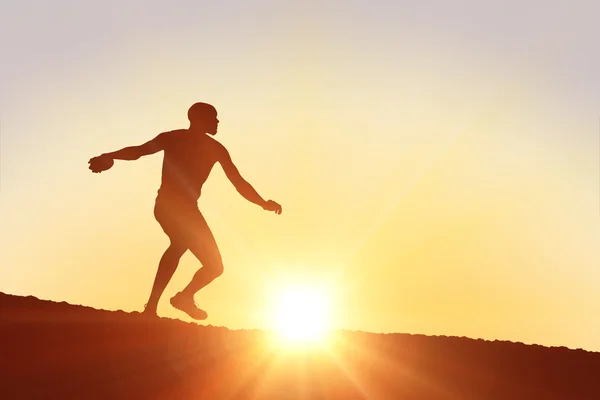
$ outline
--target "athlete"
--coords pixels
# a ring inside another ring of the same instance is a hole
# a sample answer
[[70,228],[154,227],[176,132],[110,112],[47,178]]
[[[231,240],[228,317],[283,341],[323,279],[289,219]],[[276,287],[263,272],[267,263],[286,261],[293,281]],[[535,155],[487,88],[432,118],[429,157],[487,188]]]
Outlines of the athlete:
[[154,213],[156,219],[170,240],[170,244],[161,258],[151,293],[143,313],[149,315],[156,315],[159,300],[174,273],[183,254],[189,249],[202,265],[188,285],[169,300],[171,305],[197,320],[205,320],[208,316],[206,312],[195,305],[194,297],[197,292],[223,273],[223,262],[215,239],[205,219],[197,207],[202,187],[215,163],[219,162],[228,178],[243,197],[269,211],[281,214],[283,208],[273,200],[265,201],[240,174],[225,147],[220,143],[211,137],[217,133],[218,124],[217,111],[212,105],[200,102],[192,105],[188,110],[189,128],[164,132],[142,145],[127,147],[117,151],[100,155],[89,160],[89,169],[97,174],[114,166],[114,160],[136,160],[143,156],[163,151],[162,180],[155,202]]

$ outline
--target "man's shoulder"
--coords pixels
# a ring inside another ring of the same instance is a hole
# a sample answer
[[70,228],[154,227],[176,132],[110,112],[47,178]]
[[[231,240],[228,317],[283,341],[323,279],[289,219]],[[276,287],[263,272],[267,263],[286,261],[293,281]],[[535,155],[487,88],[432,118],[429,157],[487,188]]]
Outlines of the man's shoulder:
[[206,138],[211,145],[214,146],[215,149],[219,151],[227,151],[224,145],[220,142],[214,138],[207,135],[206,134]]
[[158,135],[158,139],[165,144],[174,142],[183,137],[183,136],[187,130],[183,129],[177,129],[175,130],[164,131]]
[[172,137],[170,138],[180,137],[186,134],[188,130],[186,129],[174,129],[176,130],[171,130],[163,132],[162,135],[164,135],[166,137]]

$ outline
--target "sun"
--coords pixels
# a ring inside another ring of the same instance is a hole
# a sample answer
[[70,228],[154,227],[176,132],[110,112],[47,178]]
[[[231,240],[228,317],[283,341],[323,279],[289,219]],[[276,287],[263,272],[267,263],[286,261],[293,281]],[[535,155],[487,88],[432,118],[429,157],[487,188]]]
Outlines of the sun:
[[309,287],[293,286],[281,290],[274,300],[274,306],[273,321],[278,338],[288,343],[312,343],[322,341],[325,337],[330,328],[329,301],[324,291]]

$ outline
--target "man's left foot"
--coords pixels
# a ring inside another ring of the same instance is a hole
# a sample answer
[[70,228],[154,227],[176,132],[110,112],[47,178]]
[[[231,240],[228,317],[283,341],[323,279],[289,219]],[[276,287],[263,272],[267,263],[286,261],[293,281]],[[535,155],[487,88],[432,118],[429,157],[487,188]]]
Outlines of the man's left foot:
[[208,317],[207,313],[203,310],[197,307],[192,296],[185,295],[184,293],[180,292],[171,298],[170,302],[173,307],[188,314],[192,318],[198,320],[203,320]]

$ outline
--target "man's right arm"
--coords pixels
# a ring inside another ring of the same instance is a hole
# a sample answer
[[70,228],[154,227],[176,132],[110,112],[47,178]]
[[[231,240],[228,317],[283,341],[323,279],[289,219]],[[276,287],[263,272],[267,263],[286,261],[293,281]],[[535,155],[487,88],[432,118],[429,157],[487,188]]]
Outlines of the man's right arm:
[[143,156],[153,154],[165,149],[167,142],[169,132],[163,132],[155,137],[155,138],[139,146],[130,146],[114,152],[106,153],[96,157],[94,157],[88,161],[90,170],[95,173],[98,173],[110,169],[113,165],[115,159],[126,160],[136,160]]
[[164,150],[168,132],[163,132],[155,137],[155,138],[141,145],[126,147],[120,150],[113,152],[102,154],[101,157],[108,157],[112,159],[129,160],[136,160],[143,156],[153,154],[158,152]]

